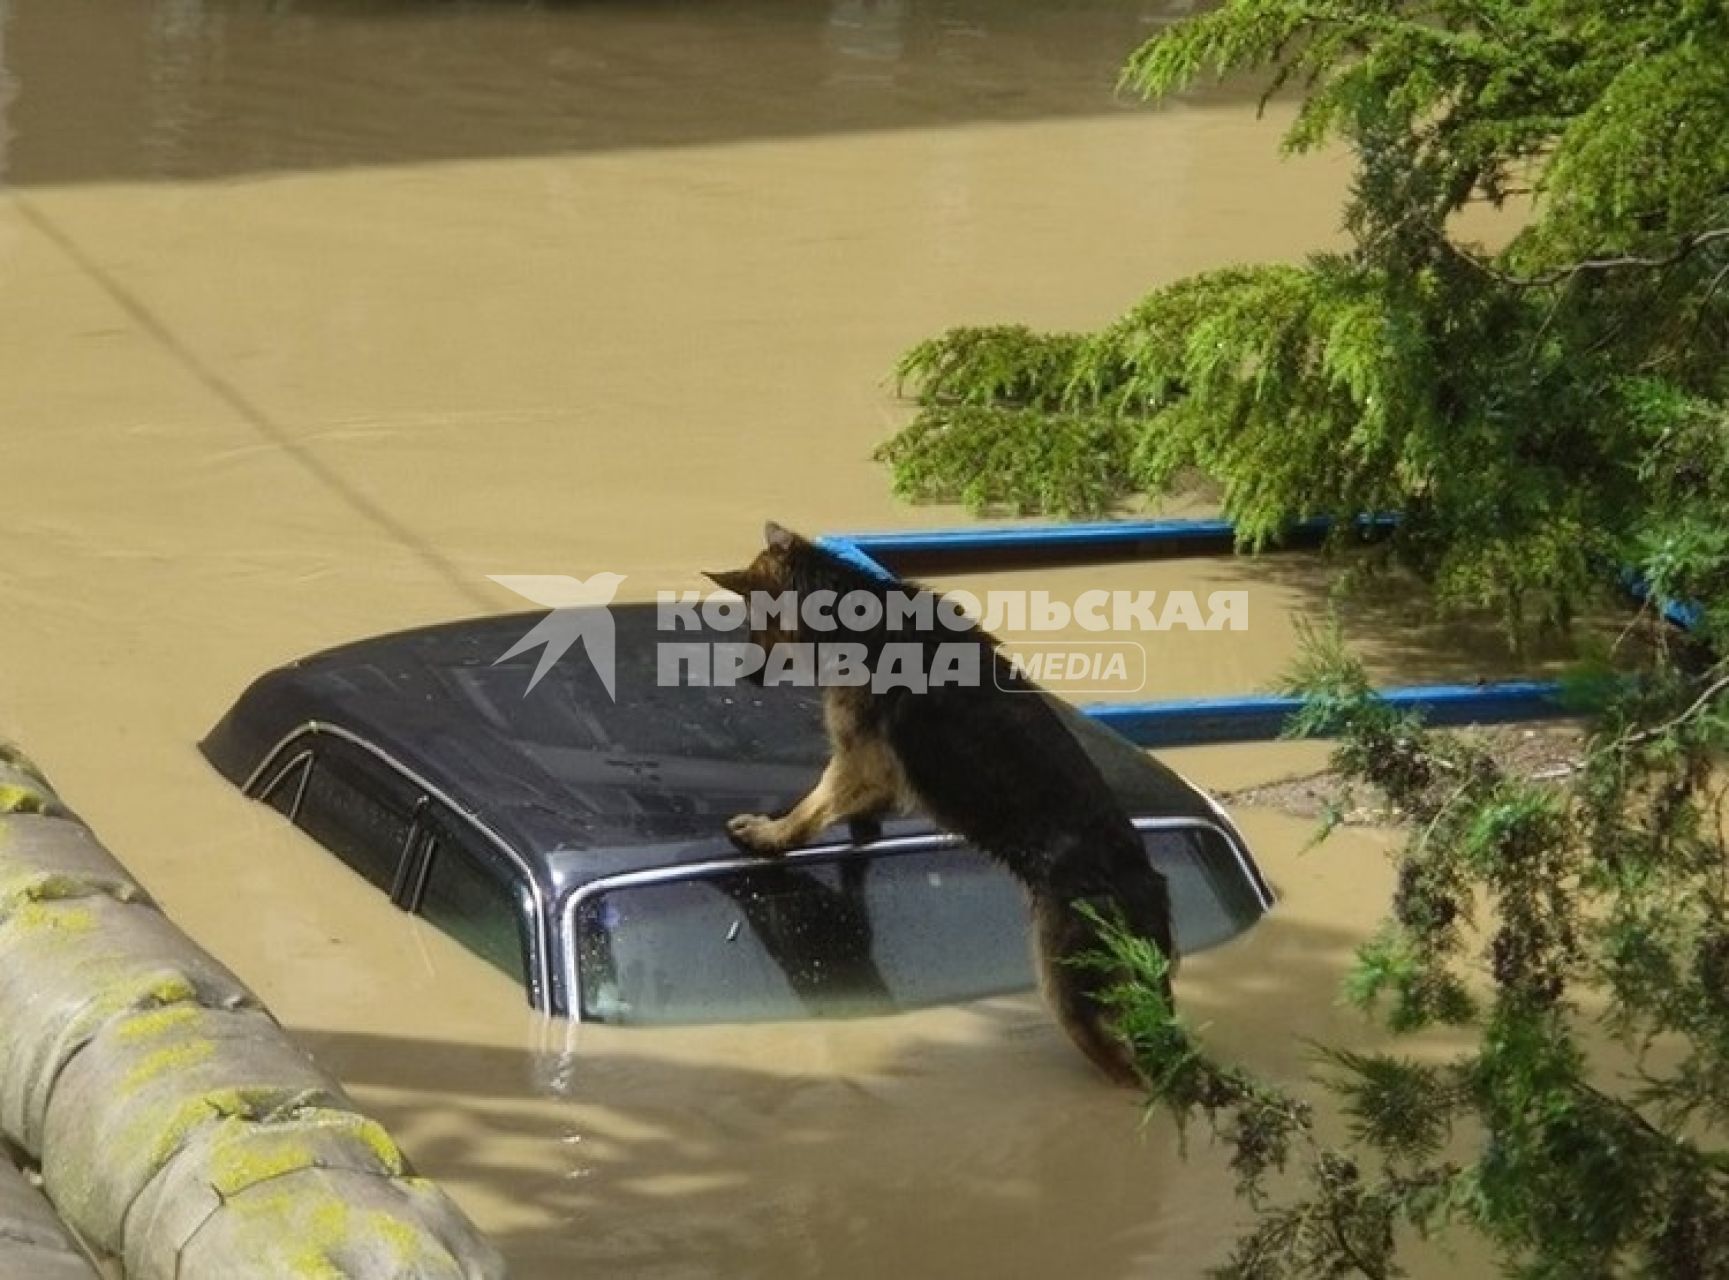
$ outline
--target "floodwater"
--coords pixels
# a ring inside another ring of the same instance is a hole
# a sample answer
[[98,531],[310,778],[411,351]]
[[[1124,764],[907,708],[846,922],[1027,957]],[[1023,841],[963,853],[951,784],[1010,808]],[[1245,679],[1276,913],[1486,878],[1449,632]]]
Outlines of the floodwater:
[[[1221,1160],[1200,1139],[1184,1163],[1169,1126],[1095,1080],[1030,997],[845,1024],[632,1031],[541,1023],[499,974],[387,905],[322,851],[218,780],[193,747],[254,674],[296,655],[363,635],[516,605],[486,574],[626,572],[625,596],[699,586],[695,570],[742,560],[766,515],[812,531],[950,523],[961,514],[896,504],[870,449],[904,417],[883,379],[902,349],[947,325],[1013,318],[1052,328],[1106,323],[1153,283],[1233,260],[1278,260],[1333,243],[1345,171],[1335,157],[1278,162],[1277,121],[1256,122],[1247,96],[1213,90],[1153,112],[1113,97],[1114,68],[1137,41],[1188,7],[1158,0],[590,0],[0,0],[0,600],[0,721],[187,928],[244,976],[504,1247],[518,1277],[1194,1276],[1219,1259],[1238,1213]],[[1308,1067],[1298,1039],[1361,1036],[1333,995],[1346,962],[1387,898],[1380,837],[1356,831],[1301,857],[1304,823],[1248,812],[1243,823],[1286,901],[1252,936],[1185,966],[1179,995],[1220,1050],[1287,1081]],[[1294,624],[1322,607],[1325,572],[1290,558],[1111,569],[1111,584],[1250,591],[1248,631],[1173,637],[1153,654],[1151,694],[1263,686],[1291,657]],[[1382,672],[1481,675],[1478,650],[1373,610],[1355,621]],[[1179,765],[1221,788],[1315,764],[1316,747],[1175,752]]]

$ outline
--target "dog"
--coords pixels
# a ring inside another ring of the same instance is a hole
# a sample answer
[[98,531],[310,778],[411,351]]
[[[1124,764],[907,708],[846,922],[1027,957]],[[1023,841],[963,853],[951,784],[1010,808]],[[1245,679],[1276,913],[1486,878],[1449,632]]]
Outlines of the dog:
[[[1083,1053],[1115,1082],[1142,1085],[1129,1048],[1113,1027],[1105,993],[1122,976],[1095,962],[1103,952],[1098,926],[1083,907],[1156,944],[1173,971],[1176,964],[1168,885],[1146,856],[1140,837],[1109,786],[1040,691],[1002,656],[993,637],[968,621],[883,609],[881,619],[863,630],[813,631],[800,611],[753,614],[751,639],[767,653],[778,645],[841,641],[862,646],[874,671],[886,645],[916,646],[929,664],[938,644],[974,647],[980,679],[917,687],[824,682],[823,709],[831,755],[817,785],[784,815],[737,814],[727,822],[730,839],[746,852],[772,857],[804,844],[830,825],[848,823],[856,838],[868,837],[888,814],[920,812],[1006,866],[1028,892],[1041,987],[1059,1022]],[[750,600],[792,591],[801,604],[817,592],[867,592],[878,597],[927,590],[912,583],[884,580],[772,522],[765,529],[765,547],[745,569],[704,574],[713,582]]]

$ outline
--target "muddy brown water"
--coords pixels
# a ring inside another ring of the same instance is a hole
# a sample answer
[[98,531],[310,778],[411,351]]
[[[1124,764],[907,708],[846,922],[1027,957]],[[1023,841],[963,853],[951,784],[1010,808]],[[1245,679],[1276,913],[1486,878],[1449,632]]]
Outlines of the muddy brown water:
[[[869,451],[903,416],[883,377],[907,345],[949,324],[1014,318],[1049,327],[1100,325],[1156,282],[1235,259],[1277,260],[1333,243],[1344,172],[1336,157],[1277,162],[1277,120],[1257,123],[1241,94],[1210,92],[1153,112],[1114,99],[1114,68],[1137,39],[1185,10],[1176,2],[650,0],[561,4],[352,0],[0,0],[0,467],[0,728],[31,746],[58,785],[187,928],[241,973],[505,1248],[519,1277],[1191,1276],[1218,1259],[1238,1214],[1221,1161],[1200,1142],[1185,1164],[1169,1127],[1094,1080],[1030,997],[845,1024],[629,1032],[540,1022],[503,977],[388,905],[312,844],[220,782],[192,746],[255,674],[290,657],[362,635],[514,605],[486,574],[628,572],[626,596],[698,585],[695,569],[740,561],[766,514],[810,530],[950,524],[959,513],[897,505]],[[1380,836],[1357,831],[1302,857],[1304,823],[1251,811],[1243,823],[1285,902],[1253,935],[1185,967],[1180,995],[1220,1049],[1285,1080],[1307,1069],[1296,1035],[1359,1039],[1357,1019],[1335,1008],[1336,981],[1388,890]],[[1250,591],[1248,632],[1162,639],[1151,664],[1154,694],[1242,690],[1273,678],[1324,593],[1324,569],[1288,560],[1111,569],[1110,584]],[[1468,675],[1486,669],[1461,637],[1369,612],[1355,629],[1384,673]],[[1273,747],[1175,753],[1199,780],[1228,788],[1317,763],[1316,748]],[[1039,585],[1098,580],[1070,570]]]

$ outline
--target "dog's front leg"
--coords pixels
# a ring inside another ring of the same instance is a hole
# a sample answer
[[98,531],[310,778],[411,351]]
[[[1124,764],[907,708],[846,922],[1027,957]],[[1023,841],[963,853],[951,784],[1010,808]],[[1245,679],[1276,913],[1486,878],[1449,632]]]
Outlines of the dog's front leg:
[[727,829],[732,841],[747,851],[772,857],[803,844],[832,824],[857,818],[872,818],[896,805],[899,793],[894,772],[867,752],[848,752],[832,756],[818,784],[786,814],[778,819],[758,814],[738,814],[728,820]]

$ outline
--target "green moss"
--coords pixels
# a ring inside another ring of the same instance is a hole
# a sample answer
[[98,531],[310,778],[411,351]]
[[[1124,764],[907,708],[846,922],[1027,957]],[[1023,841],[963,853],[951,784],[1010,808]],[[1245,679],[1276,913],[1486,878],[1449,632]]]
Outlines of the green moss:
[[371,1233],[386,1244],[399,1268],[426,1258],[428,1251],[428,1236],[425,1231],[398,1217],[379,1211],[367,1213],[367,1225]]
[[321,1244],[334,1246],[340,1244],[351,1230],[352,1213],[344,1202],[331,1196],[304,1213],[310,1236]]
[[0,925],[17,928],[26,932],[57,932],[69,934],[82,934],[94,931],[97,927],[95,916],[88,908],[69,905],[63,901],[26,901],[0,919]]
[[240,1216],[244,1221],[268,1226],[275,1239],[295,1242],[285,1259],[290,1275],[318,1280],[331,1276],[339,1280],[346,1275],[331,1257],[352,1239],[352,1213],[344,1202],[328,1194],[316,1196],[286,1188],[275,1191],[237,1197],[225,1206],[225,1211]]
[[316,1153],[303,1135],[262,1132],[243,1122],[234,1122],[234,1129],[220,1139],[212,1153],[206,1170],[210,1185],[225,1199],[252,1186],[317,1164]]
[[124,1140],[130,1148],[144,1150],[148,1168],[153,1171],[162,1168],[197,1130],[205,1124],[231,1118],[250,1118],[267,1109],[277,1099],[278,1091],[269,1089],[230,1088],[210,1091],[200,1095],[174,1101],[159,1108],[147,1108],[133,1121]]
[[376,1122],[366,1118],[356,1116],[358,1123],[353,1132],[354,1137],[365,1144],[384,1167],[394,1175],[401,1174],[406,1165],[400,1149],[384,1128]]
[[45,790],[9,782],[0,782],[0,814],[40,814],[49,812],[57,802]]
[[143,992],[144,1001],[161,1006],[172,1006],[195,1000],[198,993],[191,980],[178,973],[170,973],[159,976]]
[[264,1181],[303,1169],[325,1166],[317,1139],[323,1137],[348,1142],[366,1153],[385,1174],[396,1175],[403,1167],[401,1154],[384,1130],[374,1122],[353,1113],[323,1108],[312,1108],[297,1114],[291,1122],[280,1125],[235,1122],[213,1141],[208,1168],[211,1185],[226,1198]]
[[411,1216],[374,1208],[355,1210],[327,1183],[320,1181],[299,1185],[286,1181],[269,1188],[238,1194],[226,1200],[221,1213],[231,1216],[236,1241],[268,1248],[273,1245],[286,1250],[278,1256],[288,1275],[309,1277],[346,1276],[336,1260],[355,1259],[382,1251],[388,1255],[391,1274],[413,1274],[426,1269],[424,1264],[445,1252],[435,1236]]
[[[109,971],[99,969],[94,974],[87,970],[83,976],[95,993],[79,1015],[78,1026],[96,1029],[116,1016],[134,1010],[153,1010],[155,1006],[177,1006],[196,999],[197,992],[192,983],[181,974],[169,972],[141,976],[128,969],[115,978]],[[123,1024],[117,1034],[124,1038],[126,1028]]]
[[214,1042],[202,1039],[192,1039],[162,1046],[144,1055],[127,1073],[122,1083],[122,1089],[129,1093],[154,1082],[165,1074],[182,1071],[212,1059],[216,1051]]
[[297,1112],[293,1119],[298,1122],[315,1124],[324,1129],[339,1131],[344,1138],[354,1141],[366,1150],[383,1170],[393,1177],[401,1174],[406,1164],[401,1151],[383,1127],[373,1120],[353,1112],[321,1107],[312,1107]]
[[[141,1013],[129,1019],[116,1030],[116,1036],[122,1043],[136,1044],[184,1027],[198,1019],[202,1011],[199,1005],[188,1003],[175,1003]],[[191,988],[188,983],[185,988],[190,992]]]
[[[313,1280],[343,1280],[347,1273],[330,1257],[347,1237],[350,1213],[345,1204],[333,1199],[317,1206],[309,1213],[291,1196],[274,1197],[268,1202],[249,1205],[245,1211],[251,1216],[293,1227],[300,1237],[287,1257],[288,1274]],[[290,1237],[290,1231],[283,1230],[280,1237]],[[234,1202],[237,1206],[247,1204],[246,1200]]]
[[308,1280],[346,1280],[346,1273],[334,1263],[320,1254],[312,1254],[291,1261],[291,1274],[297,1277],[304,1277]]
[[91,896],[103,891],[79,878],[62,873],[46,872],[30,867],[19,867],[0,872],[0,910],[21,901],[51,901],[72,899]]

